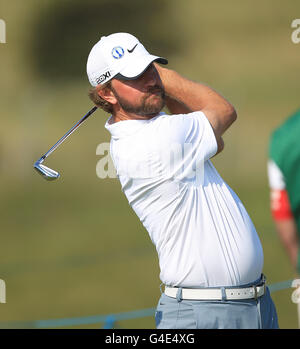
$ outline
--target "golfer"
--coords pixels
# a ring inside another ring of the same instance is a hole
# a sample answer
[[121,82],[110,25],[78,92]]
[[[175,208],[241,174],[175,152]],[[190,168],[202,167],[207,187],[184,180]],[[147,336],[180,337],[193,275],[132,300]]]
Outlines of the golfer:
[[[159,257],[160,277],[165,286],[157,307],[156,316],[156,325],[158,329],[235,328],[278,328],[276,311],[262,274],[263,262],[262,246],[254,226],[239,198],[218,174],[210,159],[224,149],[222,136],[236,119],[236,112],[232,105],[218,93],[206,85],[188,80],[176,72],[161,66],[167,64],[167,59],[150,54],[136,37],[127,33],[116,33],[101,38],[90,51],[87,63],[87,72],[92,88],[89,94],[94,104],[111,114],[105,126],[111,134],[111,155],[123,190],[131,206],[143,224],[156,248]],[[161,112],[165,105],[171,114]]]

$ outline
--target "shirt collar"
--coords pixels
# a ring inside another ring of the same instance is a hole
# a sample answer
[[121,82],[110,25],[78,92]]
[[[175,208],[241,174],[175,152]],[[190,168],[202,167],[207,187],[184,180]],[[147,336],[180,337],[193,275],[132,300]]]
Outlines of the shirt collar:
[[160,112],[158,115],[150,119],[146,120],[128,120],[120,121],[112,124],[108,124],[110,120],[111,122],[112,116],[109,117],[105,124],[105,128],[110,132],[113,139],[117,139],[128,136],[134,133],[135,133],[146,124],[148,124],[152,122],[162,115],[166,114],[164,112]]

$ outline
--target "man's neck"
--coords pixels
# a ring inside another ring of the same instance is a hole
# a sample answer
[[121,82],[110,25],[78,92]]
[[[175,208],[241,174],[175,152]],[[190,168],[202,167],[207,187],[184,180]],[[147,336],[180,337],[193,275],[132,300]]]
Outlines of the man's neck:
[[147,115],[141,115],[129,113],[119,112],[117,113],[112,115],[112,117],[110,120],[109,124],[112,124],[120,121],[131,120],[148,120],[158,115],[158,113]]

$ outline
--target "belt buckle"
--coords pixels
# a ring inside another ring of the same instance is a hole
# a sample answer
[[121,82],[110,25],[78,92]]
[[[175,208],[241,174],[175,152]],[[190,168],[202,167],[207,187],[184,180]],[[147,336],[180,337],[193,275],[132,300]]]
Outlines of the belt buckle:
[[254,286],[254,298],[256,301],[258,297],[257,296],[257,286]]
[[[254,288],[254,299],[257,300],[258,298],[257,286],[258,287],[261,285],[255,285],[253,286]],[[265,278],[263,278],[262,282],[263,280],[263,282],[261,286],[263,286],[263,296],[266,292],[266,287]]]

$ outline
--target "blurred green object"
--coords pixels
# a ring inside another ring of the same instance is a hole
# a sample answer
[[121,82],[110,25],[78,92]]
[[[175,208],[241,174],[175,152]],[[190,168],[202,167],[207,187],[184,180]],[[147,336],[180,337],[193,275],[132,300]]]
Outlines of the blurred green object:
[[[208,2],[172,0],[160,5],[157,0],[149,2],[135,15],[130,5],[122,5],[108,28],[101,24],[109,22],[110,14],[102,11],[109,1],[88,1],[87,13],[94,11],[97,15],[91,19],[82,12],[82,25],[69,26],[69,14],[76,13],[77,2],[49,0],[40,3],[30,0],[17,4],[1,0],[1,17],[6,23],[6,44],[0,44],[1,70],[1,104],[2,126],[0,130],[1,212],[0,276],[6,283],[6,304],[0,304],[0,322],[91,316],[97,314],[110,314],[155,307],[160,294],[159,268],[155,249],[142,225],[131,209],[122,193],[117,179],[99,179],[96,175],[96,166],[101,157],[95,153],[99,143],[109,142],[110,136],[103,127],[108,115],[99,111],[50,158],[47,164],[61,170],[62,178],[49,184],[33,171],[32,164],[42,154],[92,106],[87,96],[89,86],[85,71],[86,60],[90,47],[107,31],[120,31],[120,21],[130,14],[130,30],[157,53],[168,57],[170,67],[189,77],[211,85],[228,97],[238,111],[238,120],[225,136],[225,151],[213,162],[228,184],[237,192],[255,224],[263,245],[265,258],[264,271],[269,285],[295,277],[275,232],[269,211],[269,193],[266,172],[268,142],[270,134],[299,103],[299,66],[300,46],[291,42],[291,21],[300,14],[300,1],[288,0],[284,4],[278,0],[252,1],[246,0],[241,3],[232,0],[222,3],[216,0]],[[280,328],[297,328],[296,308],[290,299],[292,290],[283,290],[272,295],[279,314]],[[56,33],[57,43],[47,42],[47,37],[35,32],[37,23],[49,13],[48,30]],[[120,322],[121,328],[154,328],[154,317]],[[55,50],[55,59],[42,60],[33,48],[38,46],[45,56]],[[64,8],[62,12],[53,17],[53,7]],[[80,69],[75,78],[71,73],[74,65]],[[39,47],[36,43],[37,36],[44,39]],[[63,67],[68,74],[60,76]],[[121,3],[111,0],[111,4]]]

